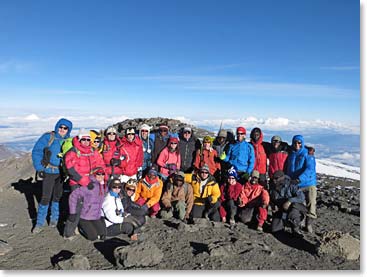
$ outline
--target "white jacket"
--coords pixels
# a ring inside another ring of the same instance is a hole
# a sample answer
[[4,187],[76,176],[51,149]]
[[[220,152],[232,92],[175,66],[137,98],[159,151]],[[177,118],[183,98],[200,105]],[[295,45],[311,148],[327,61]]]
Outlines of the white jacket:
[[[124,213],[124,209],[120,198],[117,198],[113,196],[109,193],[107,193],[104,199],[104,201],[102,207],[102,211],[101,216],[105,218],[106,227],[108,227],[114,224],[118,224],[122,223],[124,219],[123,215]],[[120,215],[116,215],[116,210],[118,210]]]

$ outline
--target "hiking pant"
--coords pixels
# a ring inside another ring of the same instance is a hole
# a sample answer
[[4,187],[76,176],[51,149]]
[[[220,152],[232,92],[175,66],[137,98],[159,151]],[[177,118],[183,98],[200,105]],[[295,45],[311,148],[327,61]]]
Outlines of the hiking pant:
[[307,217],[314,219],[318,218],[317,217],[316,211],[316,207],[317,201],[316,203],[317,194],[317,190],[316,186],[311,186],[307,187],[304,187],[300,189],[304,192],[306,200],[306,205],[308,210]]
[[[148,211],[148,215],[151,216],[156,216],[160,210],[160,205],[158,201],[157,203],[150,207]],[[138,205],[143,206],[147,201],[147,200],[141,197],[134,203],[140,204]]]
[[233,199],[230,199],[228,200],[224,203],[225,209],[227,213],[228,216],[229,214],[229,218],[233,220],[234,220],[237,213],[238,208]]
[[103,218],[101,218],[97,220],[85,220],[81,218],[79,221],[79,226],[81,230],[82,234],[84,234],[87,239],[93,241],[99,238],[98,237],[98,236],[102,239],[106,237],[106,227],[105,222]]
[[112,226],[107,227],[107,236],[109,237],[116,236],[122,234],[126,234],[130,237],[133,233],[134,235],[134,228],[132,224],[127,222],[122,222],[124,223],[119,223],[111,225]]
[[184,220],[186,213],[186,203],[183,201],[173,201],[172,204],[172,208],[168,210],[166,210],[162,209],[160,213],[161,217],[164,219],[168,219],[173,217],[174,216],[178,217],[180,220]]
[[258,226],[263,226],[264,223],[267,218],[267,209],[262,207],[263,203],[259,197],[250,202],[244,207],[243,208],[239,208],[239,215],[238,213],[239,218],[243,223],[247,223],[251,222],[255,214],[257,220]]
[[218,200],[216,203],[211,205],[212,206],[198,205],[194,204],[191,212],[192,216],[192,218],[203,218],[205,217],[205,213],[207,213],[210,220],[211,219],[212,221],[219,222],[220,220],[220,216],[219,211],[220,203]]
[[273,216],[271,227],[272,234],[273,233],[280,231],[284,229],[285,225],[289,225],[292,229],[297,229],[299,228],[302,221],[305,217],[307,210],[306,206],[300,203],[292,203],[288,210],[288,211],[285,212],[280,210],[276,212]]
[[48,205],[52,199],[53,202],[59,202],[61,198],[63,191],[63,189],[60,174],[55,174],[45,173],[45,176],[42,183],[42,195],[40,203],[42,205]]

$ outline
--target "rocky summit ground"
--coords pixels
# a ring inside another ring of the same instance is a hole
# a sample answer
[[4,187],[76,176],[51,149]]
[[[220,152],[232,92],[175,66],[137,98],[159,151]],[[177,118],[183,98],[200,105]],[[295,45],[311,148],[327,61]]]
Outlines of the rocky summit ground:
[[[360,239],[359,182],[326,176],[318,175],[319,184],[318,207],[319,218],[315,224],[313,234],[305,234],[303,238],[294,238],[285,233],[275,236],[265,227],[265,233],[259,233],[253,227],[239,223],[232,229],[228,224],[208,222],[204,219],[198,220],[192,225],[187,225],[174,220],[166,221],[156,218],[148,221],[141,234],[138,242],[131,242],[127,236],[123,235],[103,241],[90,242],[80,235],[73,241],[66,240],[61,236],[63,224],[61,219],[57,229],[46,227],[43,233],[35,235],[30,232],[36,215],[37,198],[39,198],[41,185],[30,178],[11,182],[0,187],[0,269],[4,270],[35,269],[82,269],[105,270],[121,269],[136,270],[142,269],[171,270],[177,269],[190,270],[312,270],[360,270],[359,249],[350,260],[339,251],[335,245],[322,252],[318,250],[326,231],[338,231],[344,234],[349,233],[351,239]],[[21,160],[15,159],[0,164],[1,171],[9,171],[14,166],[21,170],[27,167]],[[63,200],[64,205],[67,197],[66,193]],[[61,218],[65,219],[66,214],[64,212]],[[324,242],[330,239],[324,237]]]
[[[65,269],[120,270],[285,270],[360,270],[360,183],[349,179],[332,177],[318,174],[318,218],[314,226],[314,234],[305,233],[303,238],[292,237],[287,232],[276,235],[269,233],[269,223],[265,224],[264,233],[257,232],[254,227],[239,223],[233,228],[227,224],[210,222],[204,219],[198,220],[192,225],[187,225],[175,220],[165,221],[158,218],[150,219],[144,227],[137,242],[131,242],[125,234],[102,241],[89,242],[79,234],[73,241],[65,240],[62,236],[64,222],[67,215],[67,193],[63,194],[62,203],[63,210],[57,229],[48,227],[41,233],[37,235],[30,233],[36,217],[36,208],[40,199],[41,183],[35,181],[33,177],[35,173],[32,166],[30,154],[26,154],[16,157],[11,157],[0,162],[0,270],[40,270]],[[138,119],[117,123],[119,130],[123,130],[128,126],[139,126],[145,122],[156,127],[159,122],[169,125],[172,130],[178,130],[184,126],[179,121],[157,118],[155,119]],[[209,134],[206,130],[194,129],[199,137]]]

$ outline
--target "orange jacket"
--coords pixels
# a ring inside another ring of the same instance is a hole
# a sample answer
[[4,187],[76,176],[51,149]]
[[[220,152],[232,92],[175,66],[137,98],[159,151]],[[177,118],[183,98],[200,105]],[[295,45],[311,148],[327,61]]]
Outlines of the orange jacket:
[[135,198],[134,201],[136,201],[141,197],[147,201],[146,203],[149,208],[158,203],[161,197],[163,188],[163,183],[157,176],[155,180],[150,181],[147,175],[146,177],[142,179],[138,182],[135,194]]
[[197,170],[198,170],[205,164],[209,165],[210,174],[213,176],[216,171],[221,169],[221,164],[218,162],[216,162],[216,158],[218,157],[217,151],[213,149],[211,151],[209,150],[203,149],[201,150],[197,150],[194,165]]
[[253,184],[253,185],[248,182],[247,182],[243,188],[239,197],[241,201],[241,203],[238,207],[243,207],[252,201],[259,197],[260,197],[262,204],[267,206],[269,203],[270,199],[269,194],[265,189],[264,187],[259,184]]

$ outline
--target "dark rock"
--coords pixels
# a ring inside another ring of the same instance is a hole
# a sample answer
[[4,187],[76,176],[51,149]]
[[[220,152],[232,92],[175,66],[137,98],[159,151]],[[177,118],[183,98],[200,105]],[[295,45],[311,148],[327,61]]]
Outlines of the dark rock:
[[85,257],[81,255],[73,255],[70,259],[61,261],[56,264],[59,269],[64,270],[89,270],[90,268],[89,260]]

